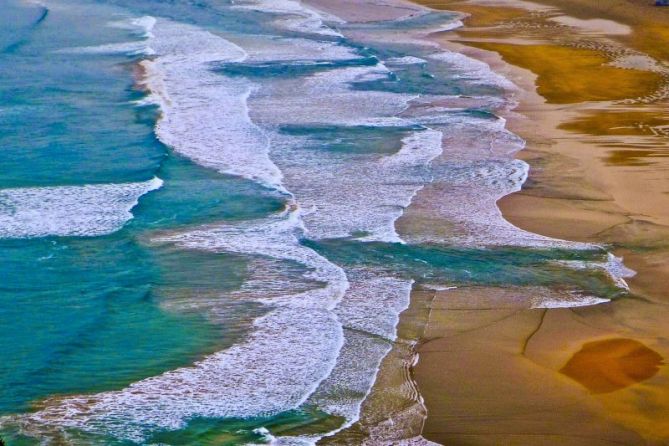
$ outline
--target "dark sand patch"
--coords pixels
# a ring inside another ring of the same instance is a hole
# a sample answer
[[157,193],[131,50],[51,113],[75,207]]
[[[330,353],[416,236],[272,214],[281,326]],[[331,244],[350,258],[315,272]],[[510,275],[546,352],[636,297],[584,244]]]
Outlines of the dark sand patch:
[[594,393],[606,393],[616,391],[648,379],[657,374],[664,358],[638,341],[630,339],[618,338],[590,342],[586,343],[567,363],[560,371],[562,373],[578,382]]

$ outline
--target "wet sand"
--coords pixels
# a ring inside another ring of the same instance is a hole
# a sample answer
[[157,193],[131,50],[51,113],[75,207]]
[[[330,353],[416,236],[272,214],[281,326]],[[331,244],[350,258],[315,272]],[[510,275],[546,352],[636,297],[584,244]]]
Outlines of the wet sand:
[[638,274],[629,281],[631,295],[606,304],[580,308],[537,310],[517,303],[531,301],[532,289],[469,288],[435,294],[414,372],[429,415],[422,435],[441,444],[597,445],[669,444],[669,371],[664,358],[669,358],[669,155],[665,67],[661,65],[669,54],[669,8],[655,8],[642,1],[547,0],[536,3],[478,0],[466,2],[422,0],[421,4],[473,14],[461,30],[432,36],[437,42],[485,61],[519,85],[517,114],[507,115],[509,128],[526,139],[529,145],[519,156],[531,165],[530,178],[521,192],[505,197],[498,204],[508,221],[531,232],[571,240],[606,243]]

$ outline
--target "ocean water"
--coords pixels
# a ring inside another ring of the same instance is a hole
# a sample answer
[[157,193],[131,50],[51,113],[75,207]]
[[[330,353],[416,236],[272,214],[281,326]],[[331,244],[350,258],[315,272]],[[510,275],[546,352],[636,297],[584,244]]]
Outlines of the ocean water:
[[551,239],[522,231],[504,221],[494,202],[522,186],[529,166],[513,157],[525,143],[507,130],[499,114],[511,106],[513,85],[481,63],[436,47],[425,40],[426,33],[458,27],[458,15],[426,10],[409,20],[351,24],[292,0],[96,0],[5,1],[0,19],[0,322],[0,435],[10,444],[174,444],[312,444],[355,423],[382,361],[394,343],[399,315],[409,305],[412,287],[486,285],[542,288],[551,297],[535,302],[537,307],[583,305],[623,296],[627,270],[601,247]]

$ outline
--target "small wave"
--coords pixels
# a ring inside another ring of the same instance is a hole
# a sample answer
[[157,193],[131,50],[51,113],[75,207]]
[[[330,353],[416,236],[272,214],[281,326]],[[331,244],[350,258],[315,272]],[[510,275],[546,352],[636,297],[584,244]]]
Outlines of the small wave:
[[233,36],[234,42],[245,49],[248,55],[246,62],[283,61],[340,61],[360,59],[361,57],[355,49],[337,42],[317,40],[302,38],[271,36]]
[[551,248],[593,249],[594,245],[566,241],[543,236],[522,230],[508,222],[503,216],[496,203],[501,198],[520,189],[526,180],[530,166],[523,161],[514,159],[514,154],[523,149],[525,142],[514,134],[505,129],[505,120],[487,114],[482,116],[470,113],[445,113],[439,111],[433,116],[422,114],[415,117],[416,121],[439,130],[445,135],[442,155],[432,160],[430,171],[434,180],[419,192],[418,200],[422,205],[409,210],[409,218],[446,220],[449,227],[442,230],[432,225],[419,228],[404,236],[408,243],[446,243],[463,246],[521,246]]
[[38,18],[33,22],[32,27],[34,28],[40,25],[46,20],[48,16],[50,11],[49,10],[46,6],[38,4],[41,10],[41,12]]
[[[275,133],[271,134],[271,158],[284,174],[284,183],[305,211],[303,217],[308,236],[315,239],[346,237],[358,234],[359,240],[401,242],[394,225],[415,194],[430,178],[427,169],[429,162],[441,153],[441,133],[425,127],[404,138],[400,152],[386,157],[372,155],[364,157],[321,151],[315,157],[303,148],[310,140]],[[283,80],[278,86],[270,85],[255,93],[249,105],[253,121],[268,129],[286,126],[351,126],[390,127],[415,126],[413,121],[398,117],[417,96],[388,92],[357,90],[353,89],[354,83],[387,77],[391,71],[381,63],[371,66],[358,66],[330,69],[305,77]]]
[[385,63],[389,65],[406,65],[425,64],[428,62],[424,59],[412,56],[404,56],[402,57],[396,57],[385,60]]
[[65,48],[57,51],[58,53],[90,55],[97,54],[119,54],[132,56],[139,55],[149,56],[156,53],[144,42],[140,41],[132,41],[130,42],[126,42],[93,46],[81,47]]
[[275,21],[278,26],[291,31],[313,34],[332,37],[344,37],[340,33],[325,25],[324,21],[332,22],[341,24],[346,22],[330,14],[326,14],[304,5],[301,2],[293,0],[239,0],[232,8],[253,10],[280,15],[280,18]]
[[616,257],[613,253],[607,252],[607,262],[566,261],[559,261],[554,262],[575,269],[596,269],[605,271],[611,278],[617,287],[625,290],[629,290],[629,287],[625,279],[636,276],[636,272],[624,265],[622,257]]
[[567,299],[562,298],[553,300],[549,299],[542,300],[536,303],[532,308],[542,309],[543,308],[551,309],[558,308],[570,308],[590,306],[610,302],[610,299],[601,298],[593,296],[580,296],[574,295],[573,298]]
[[381,79],[389,76],[390,72],[386,66],[380,63],[372,66],[357,66],[325,70],[309,76],[285,81],[278,85],[259,91],[254,95],[251,114],[254,121],[261,125],[268,126],[321,124],[349,126],[372,125],[382,126],[399,125],[407,125],[406,121],[397,117],[417,95],[409,94],[401,94],[379,91],[357,91],[352,87],[359,82]]
[[395,230],[395,222],[409,205],[417,192],[430,180],[427,164],[441,153],[441,133],[427,129],[414,132],[402,139],[402,148],[398,153],[387,156],[371,155],[351,157],[320,150],[317,157],[311,156],[303,148],[304,142],[290,138],[274,139],[275,149],[272,156],[284,172],[285,182],[305,210],[303,217],[308,237],[315,239],[336,238],[356,236],[359,240],[372,241],[403,242]]
[[321,309],[313,309],[307,312],[302,308],[282,307],[255,321],[252,334],[244,341],[226,350],[210,356],[189,367],[177,369],[158,376],[137,382],[122,390],[91,395],[74,396],[45,402],[46,408],[17,420],[25,433],[47,438],[57,428],[76,428],[86,432],[142,442],[154,430],[173,430],[185,427],[187,420],[196,417],[220,418],[265,416],[298,407],[328,373],[340,347],[341,326],[331,312]]
[[458,76],[467,80],[472,84],[495,85],[500,87],[509,91],[516,91],[517,87],[507,78],[494,72],[488,64],[459,53],[449,51],[447,52],[441,52],[431,55],[430,59],[446,63],[456,71]]
[[332,372],[307,402],[314,404],[328,413],[344,417],[347,421],[339,430],[346,428],[358,420],[362,403],[371,390],[382,360],[386,356],[397,337],[396,329],[399,319],[399,314],[408,307],[413,281],[380,276],[367,272],[360,271],[349,273],[350,289],[334,311],[345,328],[345,342]]
[[139,197],[162,186],[162,180],[155,178],[147,182],[137,183],[47,187],[7,189],[0,190],[0,238],[21,238],[55,236],[98,236],[112,233],[119,229],[132,218],[131,209],[137,205]]
[[[124,54],[132,56],[139,55],[150,56],[156,53],[149,47],[147,40],[132,41],[92,46],[65,48],[57,51],[59,53],[88,55],[93,54]],[[156,22],[156,18],[149,16],[134,18],[112,22],[108,25],[116,28],[139,31],[139,37],[146,39],[153,37],[151,31]]]
[[196,27],[160,19],[152,29],[149,45],[157,55],[155,59],[141,62],[146,72],[144,84],[151,93],[149,100],[160,105],[162,115],[156,127],[156,134],[161,141],[179,153],[206,167],[215,169],[223,173],[244,177],[281,190],[281,173],[268,157],[269,143],[264,132],[250,121],[248,114],[247,99],[256,86],[245,79],[229,78],[211,71],[212,62],[238,62],[246,59],[247,54],[243,49],[220,37]]

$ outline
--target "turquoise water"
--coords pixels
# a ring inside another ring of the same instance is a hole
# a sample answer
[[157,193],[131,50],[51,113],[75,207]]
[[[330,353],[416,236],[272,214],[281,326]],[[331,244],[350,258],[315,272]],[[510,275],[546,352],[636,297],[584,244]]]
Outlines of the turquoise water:
[[[436,12],[400,23],[315,25],[312,11],[269,9],[266,4],[199,1],[52,1],[40,4],[8,0],[0,17],[0,322],[4,334],[0,339],[0,409],[2,432],[9,444],[38,444],[46,438],[64,444],[241,444],[270,442],[273,437],[290,437],[304,445],[357,420],[359,406],[373,383],[378,364],[394,341],[397,316],[407,305],[411,284],[539,286],[569,294],[614,298],[624,294],[603,268],[570,267],[608,261],[601,248],[557,244],[518,233],[490,217],[484,224],[471,217],[489,211],[496,198],[519,185],[518,165],[511,161],[519,142],[500,127],[494,113],[504,99],[504,87],[473,69],[434,56],[434,48],[392,36],[439,27],[455,17]],[[440,225],[453,228],[452,235],[440,240],[416,234],[405,243],[394,229],[395,221],[428,184],[443,185],[447,200]],[[430,107],[431,102],[464,100],[461,105]],[[496,243],[494,231],[504,232],[506,243]],[[141,84],[142,73],[161,82]],[[145,186],[159,177],[162,187]]]
[[[3,342],[1,412],[12,413],[29,409],[32,403],[53,394],[95,391],[121,387],[139,379],[181,366],[232,341],[226,328],[213,327],[199,314],[174,314],[160,309],[160,302],[167,293],[186,293],[195,289],[225,290],[238,287],[244,276],[244,260],[230,256],[186,253],[148,247],[141,239],[145,231],[228,218],[247,218],[281,209],[282,202],[252,184],[213,173],[177,156],[168,156],[168,150],[152,135],[157,111],[135,108],[130,102],[143,96],[133,85],[131,58],[125,55],[83,57],[53,52],[65,48],[124,39],[126,33],[105,26],[112,11],[98,5],[66,5],[68,9],[47,13],[41,8],[11,3],[10,14],[4,15],[2,63],[2,114],[0,119],[2,188],[142,181],[157,175],[166,181],[164,188],[144,198],[135,210],[136,218],[121,231],[99,238],[49,238],[2,240],[0,321],[11,342]],[[80,23],[82,11],[88,22]]]

